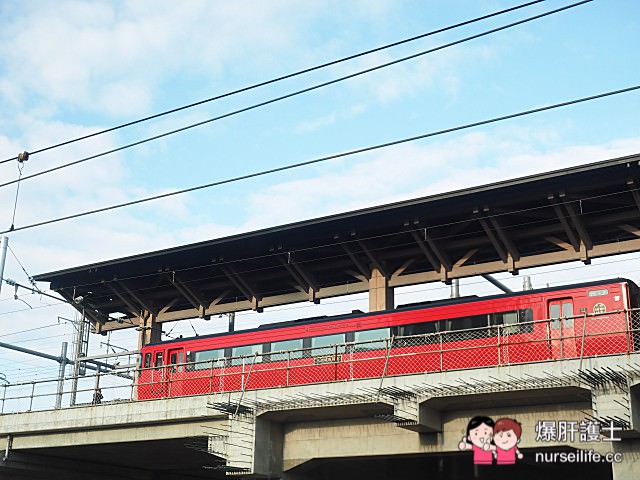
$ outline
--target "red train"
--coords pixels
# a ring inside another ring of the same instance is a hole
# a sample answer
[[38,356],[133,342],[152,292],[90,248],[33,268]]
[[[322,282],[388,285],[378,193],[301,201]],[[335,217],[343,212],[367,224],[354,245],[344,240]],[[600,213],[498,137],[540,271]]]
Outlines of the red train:
[[409,305],[392,310],[366,314],[359,312],[333,317],[319,317],[266,325],[253,329],[163,342],[145,346],[142,350],[142,366],[138,375],[138,398],[143,399],[284,386],[479,367],[623,353],[640,349],[640,342],[633,335],[632,314],[628,311],[638,307],[639,298],[638,287],[626,278],[609,280],[484,297],[471,297]]

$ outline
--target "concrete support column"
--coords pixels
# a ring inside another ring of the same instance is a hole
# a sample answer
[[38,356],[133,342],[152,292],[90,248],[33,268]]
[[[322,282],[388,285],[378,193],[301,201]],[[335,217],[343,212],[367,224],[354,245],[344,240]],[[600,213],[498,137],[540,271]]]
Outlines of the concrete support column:
[[612,463],[613,480],[634,480],[638,478],[638,472],[640,468],[640,457],[638,454],[640,447],[640,440],[634,439],[625,439],[619,442],[612,442],[613,452],[622,455],[621,462],[616,462]]
[[140,329],[138,347],[139,349],[148,344],[161,341],[161,325],[157,321],[157,314],[150,312],[145,312],[145,315],[140,320]]
[[389,287],[388,280],[384,275],[376,266],[371,269],[371,277],[369,281],[369,312],[386,310],[394,308],[394,293],[393,288]]
[[257,417],[252,414],[242,414],[238,415],[230,415],[226,434],[209,436],[208,447],[209,453],[224,459],[229,472],[242,473],[253,477],[280,478],[283,471],[283,440],[282,425],[261,417]]

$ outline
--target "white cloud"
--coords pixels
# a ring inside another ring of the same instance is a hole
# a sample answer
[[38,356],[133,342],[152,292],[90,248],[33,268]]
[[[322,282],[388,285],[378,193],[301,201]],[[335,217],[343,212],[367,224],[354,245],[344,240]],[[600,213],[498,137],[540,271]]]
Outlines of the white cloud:
[[528,135],[520,130],[515,138],[508,132],[495,132],[491,134],[472,133],[458,139],[430,145],[411,144],[368,155],[364,158],[351,157],[325,164],[313,170],[312,178],[303,178],[279,183],[250,196],[250,216],[246,225],[263,226],[279,224],[417,197],[431,195],[591,162],[635,153],[640,150],[640,137],[618,140],[598,145],[576,145],[553,149],[533,146],[530,138],[544,138],[532,132]]
[[247,69],[267,66],[278,57],[277,51],[290,46],[302,32],[305,22],[323,3],[298,9],[289,1],[254,2],[249,8],[244,4],[233,2],[188,1],[184,2],[81,2],[69,0],[58,2],[31,2],[13,5],[13,23],[5,22],[0,37],[0,65],[12,75],[0,81],[0,91],[5,101],[18,105],[26,105],[36,96],[49,102],[92,109],[96,112],[124,115],[146,112],[150,107],[154,92],[168,79],[180,79],[181,72],[210,75],[221,72],[229,60],[250,55],[251,65],[247,64]]
[[338,110],[326,115],[313,119],[302,122],[294,129],[295,133],[302,134],[311,133],[333,124],[340,120],[349,119],[365,111],[366,107],[360,104],[347,109]]

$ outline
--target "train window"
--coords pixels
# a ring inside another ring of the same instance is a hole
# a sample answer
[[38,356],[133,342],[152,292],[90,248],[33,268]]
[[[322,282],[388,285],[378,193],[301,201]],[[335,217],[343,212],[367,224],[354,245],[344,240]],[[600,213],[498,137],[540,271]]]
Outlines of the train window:
[[508,326],[501,331],[505,334],[528,333],[533,331],[533,309],[523,309],[519,310],[493,313],[491,315],[491,325],[504,325]]
[[[286,340],[274,342],[271,343],[271,356],[270,360],[273,361],[291,359],[297,359],[302,358],[303,354],[302,350],[303,346],[303,339],[293,339],[291,340]],[[285,352],[292,351],[289,353]]]
[[449,331],[456,330],[465,330],[469,329],[487,327],[489,324],[489,315],[484,314],[478,315],[464,317],[460,317],[453,319],[445,320],[445,330]]
[[514,334],[519,333],[518,325],[519,316],[517,311],[512,311],[508,312],[502,312],[499,314],[495,315],[495,317],[500,317],[500,323],[491,323],[494,324],[500,324],[506,326],[502,330],[502,334]]
[[518,323],[520,324],[517,328],[517,333],[529,333],[533,332],[534,328],[533,320],[534,322],[533,313],[533,309],[529,308],[523,309],[518,310]]
[[210,350],[194,352],[188,359],[189,361],[193,361],[194,363],[191,369],[200,370],[214,367],[213,366],[213,362],[224,357],[224,349],[217,349],[213,350]]
[[551,320],[551,328],[555,330],[560,328],[560,305],[557,303],[552,303],[549,307],[549,316]]
[[169,351],[169,363],[171,371],[175,373],[176,371],[181,372],[183,369],[183,351]]
[[391,336],[390,328],[383,328],[379,329],[359,331],[354,332],[354,340],[356,344],[356,351],[375,350],[386,348],[386,344],[385,340]]
[[[452,341],[477,338],[497,335],[498,329],[492,327],[506,324],[508,328],[504,329],[504,333],[525,333],[533,331],[533,310],[529,308],[518,310],[469,316],[400,326],[394,328],[396,335],[402,337],[416,335],[426,335],[421,339],[410,339],[402,340],[405,344],[428,343],[436,343],[440,341],[440,336],[434,333],[443,332],[442,341]],[[476,329],[468,332],[459,332],[470,329]]]
[[333,334],[331,335],[327,335],[311,338],[311,347],[310,356],[316,356],[329,355],[334,353],[343,354],[345,350],[344,344],[346,340],[345,334]]
[[261,362],[262,344],[257,345],[249,345],[245,346],[233,347],[231,351],[231,365],[237,365],[250,364],[254,363],[254,358],[252,357],[256,355],[255,362]]
[[435,321],[427,322],[400,326],[393,329],[396,336],[405,337],[418,336],[418,338],[400,338],[393,344],[400,347],[405,346],[412,346],[418,344],[422,344],[439,343],[440,339],[435,333],[439,330],[439,322]]
[[562,302],[562,315],[564,319],[565,317],[564,324],[564,328],[573,328],[573,324],[574,322],[573,318],[567,318],[569,317],[573,317],[574,313],[573,312],[573,304],[571,300],[566,300]]
[[327,335],[316,337],[311,338],[311,348],[318,348],[330,346],[338,344],[343,344],[345,341],[345,334],[334,334],[330,335]]
[[163,356],[162,352],[158,352],[156,353],[155,362],[155,367],[158,368],[162,367],[163,363]]
[[[528,309],[523,309],[519,310],[519,322],[522,323],[527,323],[532,322],[534,321],[533,314],[533,310],[530,308],[526,308]],[[533,331],[533,326],[531,326],[531,330],[529,331]]]
[[432,333],[436,333],[437,329],[437,322],[433,321],[431,322],[427,322],[415,324],[405,325],[397,327],[397,334],[400,336],[407,336],[420,335]]
[[143,369],[144,368],[149,368],[151,365],[152,354],[150,353],[146,353],[144,357]]

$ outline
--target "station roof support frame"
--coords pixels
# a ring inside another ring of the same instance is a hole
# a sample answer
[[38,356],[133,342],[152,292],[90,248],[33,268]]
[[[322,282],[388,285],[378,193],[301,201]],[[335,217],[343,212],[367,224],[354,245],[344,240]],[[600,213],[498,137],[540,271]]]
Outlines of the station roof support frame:
[[368,291],[372,271],[383,275],[390,288],[507,271],[516,274],[520,269],[579,260],[587,264],[594,258],[640,250],[640,154],[628,156],[431,196],[383,205],[139,255],[37,275],[35,280],[51,282],[51,288],[68,300],[74,295],[84,297],[83,304],[97,334],[123,328],[143,326],[150,315],[159,323],[247,310],[261,311],[267,307],[307,301],[318,303],[323,299]]

